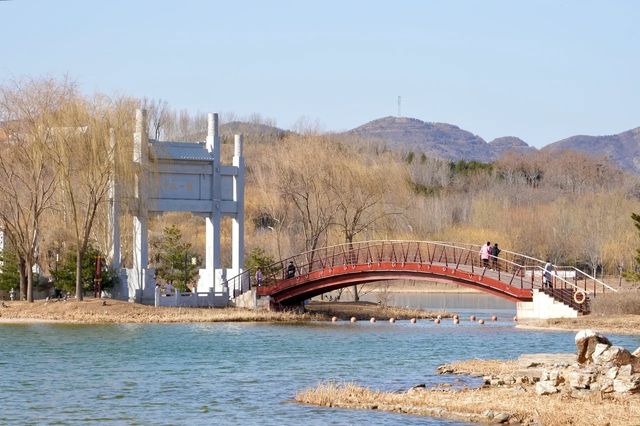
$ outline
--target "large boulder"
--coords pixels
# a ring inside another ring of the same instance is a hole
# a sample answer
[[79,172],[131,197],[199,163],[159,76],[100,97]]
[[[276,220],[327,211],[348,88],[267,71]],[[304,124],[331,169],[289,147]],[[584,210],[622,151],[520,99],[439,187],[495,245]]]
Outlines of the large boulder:
[[576,349],[579,364],[583,364],[589,362],[593,362],[592,356],[598,344],[602,344],[611,346],[611,342],[604,336],[591,330],[586,329],[578,332],[575,337]]
[[[592,357],[592,361],[596,364],[604,366],[608,365],[623,366],[633,363],[635,357],[633,357],[629,351],[622,347],[618,346],[610,346],[602,351],[594,351]],[[597,345],[597,349],[601,349],[601,345]]]
[[633,374],[626,377],[620,376],[613,380],[613,385],[615,392],[622,393],[636,393],[640,392],[640,374]]

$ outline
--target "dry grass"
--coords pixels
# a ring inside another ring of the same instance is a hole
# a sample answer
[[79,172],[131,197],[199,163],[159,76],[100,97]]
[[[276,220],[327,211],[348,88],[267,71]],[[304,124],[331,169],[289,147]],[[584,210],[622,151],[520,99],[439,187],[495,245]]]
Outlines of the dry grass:
[[315,388],[303,390],[296,395],[296,401],[314,405],[347,408],[372,409],[437,417],[481,423],[487,423],[489,418],[485,414],[489,409],[495,413],[509,413],[513,420],[526,424],[533,423],[544,425],[602,425],[637,426],[640,422],[640,399],[636,396],[617,399],[604,399],[598,395],[579,397],[556,394],[547,396],[538,396],[531,387],[494,387],[477,389],[408,391],[404,393],[389,393],[374,391],[351,383],[341,384],[330,382],[320,384]]
[[103,300],[87,299],[81,302],[70,300],[66,302],[61,301],[52,302],[38,301],[34,303],[20,302],[4,302],[4,307],[0,307],[0,321],[6,322],[30,320],[45,321],[57,321],[75,323],[160,323],[213,322],[238,322],[265,321],[272,322],[283,321],[290,322],[317,319],[313,315],[288,312],[257,311],[233,308],[166,308],[149,306],[114,300],[105,300],[107,305],[103,306]]
[[627,314],[640,315],[640,292],[635,289],[629,289],[627,290],[623,290],[617,293],[607,293],[597,295],[592,301],[592,315],[622,315]]
[[640,334],[640,315],[609,315],[605,316],[593,314],[576,318],[553,319],[543,320],[520,320],[517,327],[527,328],[560,329],[577,331],[583,329],[591,329],[602,333],[623,334]]
[[432,312],[415,309],[410,309],[398,307],[384,306],[369,302],[312,302],[305,306],[306,310],[310,312],[324,315],[327,317],[335,316],[346,321],[353,316],[360,320],[368,320],[372,317],[381,320],[387,320],[392,317],[398,319],[409,319],[413,318],[420,319],[432,319],[440,315],[444,318],[452,317],[452,314],[444,312]]
[[523,367],[515,360],[493,360],[471,359],[472,360],[457,361],[447,364],[453,369],[455,374],[467,374],[473,376],[496,375],[503,375],[512,374]]

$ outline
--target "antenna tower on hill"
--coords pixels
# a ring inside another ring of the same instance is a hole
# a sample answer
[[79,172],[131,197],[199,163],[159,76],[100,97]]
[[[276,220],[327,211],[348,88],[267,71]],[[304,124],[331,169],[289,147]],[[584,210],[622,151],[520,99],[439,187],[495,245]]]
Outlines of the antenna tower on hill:
[[398,117],[401,117],[401,96],[398,96],[398,101],[397,99],[398,107]]

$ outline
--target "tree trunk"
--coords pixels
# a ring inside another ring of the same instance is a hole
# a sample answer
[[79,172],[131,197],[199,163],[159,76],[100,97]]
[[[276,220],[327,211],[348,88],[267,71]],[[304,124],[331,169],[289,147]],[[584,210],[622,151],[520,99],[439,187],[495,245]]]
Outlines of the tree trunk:
[[79,302],[83,300],[82,275],[82,253],[77,249],[76,256],[76,298]]
[[19,285],[20,289],[20,300],[27,300],[27,284],[26,267],[26,263],[23,258],[19,258],[19,269],[20,281]]
[[33,275],[32,268],[29,261],[28,263],[27,261],[27,267],[26,271],[27,279],[27,300],[30,304],[34,302],[33,291]]

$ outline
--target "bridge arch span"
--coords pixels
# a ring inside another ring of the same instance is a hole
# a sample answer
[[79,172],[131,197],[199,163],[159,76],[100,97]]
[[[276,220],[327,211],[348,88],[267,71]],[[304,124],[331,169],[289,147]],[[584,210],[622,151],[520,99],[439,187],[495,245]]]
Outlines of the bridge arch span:
[[[370,241],[327,247],[304,253],[283,260],[271,265],[256,290],[258,296],[269,296],[276,306],[294,305],[315,296],[352,285],[385,280],[416,280],[455,283],[515,302],[532,301],[534,289],[540,289],[570,299],[574,291],[579,290],[592,294],[614,289],[574,267],[556,267],[553,287],[543,289],[542,276],[544,261],[503,249],[498,257],[491,259],[489,266],[483,265],[479,255],[480,245],[424,241],[394,241]],[[254,271],[248,270],[227,282],[235,296],[256,286]],[[296,269],[294,274],[287,273],[289,267]]]

